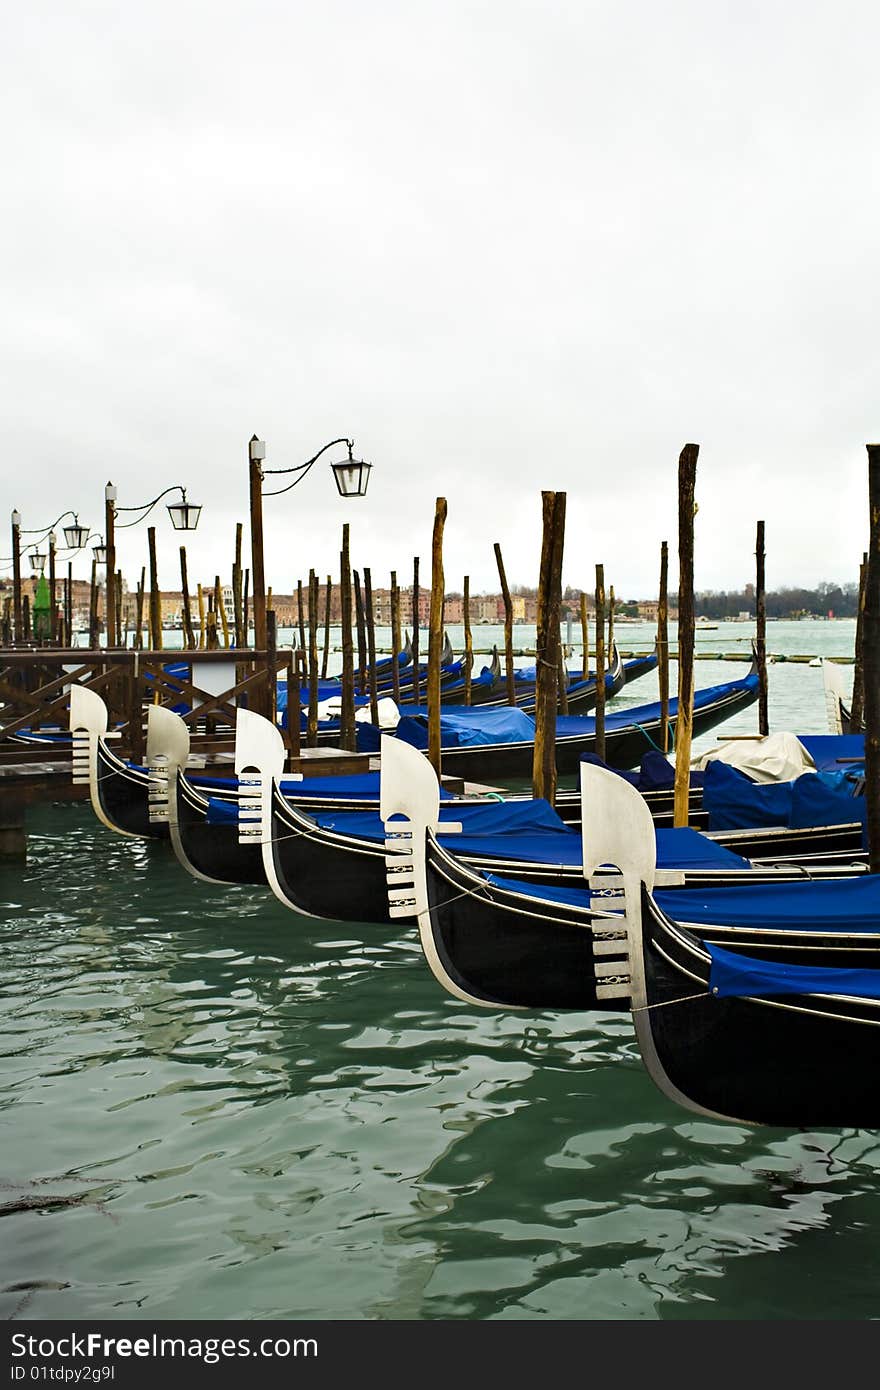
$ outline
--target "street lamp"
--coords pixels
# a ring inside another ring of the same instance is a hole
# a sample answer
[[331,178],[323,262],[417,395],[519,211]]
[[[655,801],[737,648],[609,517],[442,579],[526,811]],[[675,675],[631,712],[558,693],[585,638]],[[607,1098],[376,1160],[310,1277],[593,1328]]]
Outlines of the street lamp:
[[[118,523],[119,528],[134,526],[144,520],[158,503],[171,492],[181,493],[181,502],[166,505],[175,530],[193,530],[197,527],[202,506],[187,502],[186,489],[181,485],[171,485],[149,502],[135,507],[117,507],[117,487],[109,481],[105,488],[105,531],[106,539],[103,562],[107,567],[107,590],[106,621],[108,645],[114,644],[116,629],[115,571],[116,565],[115,541],[116,519],[120,513],[139,513],[132,521]],[[94,551],[97,562],[102,563],[98,558],[98,547]]]
[[[302,481],[320,457],[336,445],[343,444],[348,447],[348,458],[330,465],[339,495],[344,497],[365,496],[372,464],[353,458],[354,441],[341,437],[330,441],[303,463],[284,469],[265,469],[262,464],[266,456],[266,443],[254,435],[249,442],[249,463],[254,619],[254,641],[257,649],[265,650],[267,642],[266,603],[263,544],[262,497],[282,494],[290,490]],[[290,483],[284,487],[264,492],[261,485],[266,476],[296,474]]]

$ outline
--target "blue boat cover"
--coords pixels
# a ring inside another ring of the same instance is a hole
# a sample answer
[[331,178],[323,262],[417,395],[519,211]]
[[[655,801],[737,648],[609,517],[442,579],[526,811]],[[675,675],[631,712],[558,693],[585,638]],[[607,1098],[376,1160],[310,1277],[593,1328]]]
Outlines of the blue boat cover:
[[[703,794],[703,808],[708,814],[708,830],[714,831],[775,826],[789,827],[792,804],[792,782],[768,783],[755,783],[740,770],[720,759],[712,758],[704,771]],[[809,773],[804,775],[815,779],[815,774]]]
[[[359,774],[343,775],[336,774],[299,780],[283,777],[280,782],[281,792],[293,800],[309,798],[322,798],[330,801],[347,799],[379,801],[381,773],[377,771]],[[203,790],[209,790],[214,787],[223,787],[237,790],[239,785],[238,778],[201,777],[194,773],[187,773],[187,781]],[[453,799],[455,794],[441,786],[439,792],[441,801]]]
[[759,997],[798,994],[820,994],[875,999],[880,999],[880,970],[778,963],[765,961],[729,952],[717,946],[706,946],[711,958],[709,987],[713,995],[720,997]]
[[843,765],[840,760],[849,760],[848,767],[852,768],[856,765],[851,760],[856,760],[862,764],[861,772],[864,772],[864,734],[844,735],[823,735],[799,734],[798,739],[810,756],[818,769],[826,771],[840,769]]
[[[864,875],[845,881],[817,880],[775,884],[749,884],[746,877],[742,884],[713,888],[654,889],[653,898],[663,913],[674,921],[687,925],[721,925],[754,929],[827,933],[870,933],[880,931],[880,875]],[[568,887],[527,883],[486,873],[486,879],[497,886],[528,895],[537,899],[588,909],[593,895],[587,884]],[[608,907],[614,909],[614,896],[608,898]]]
[[[535,720],[518,707],[502,706],[441,707],[440,720],[441,748],[534,742]],[[632,727],[638,727],[658,721],[660,717],[660,702],[645,705],[625,707],[617,711],[605,711],[605,732]],[[742,691],[757,691],[758,674],[750,674],[742,679],[705,688],[694,693],[694,711],[702,709],[727,695]],[[395,735],[421,749],[428,747],[427,710],[402,717],[396,728]],[[556,738],[592,736],[595,732],[595,718],[589,715],[559,715],[556,720]],[[359,723],[357,733],[358,751],[377,751],[379,734],[375,726]],[[677,712],[677,697],[669,700],[669,715],[674,718]]]
[[[582,865],[582,833],[562,822],[548,802],[530,800],[523,803],[484,803],[464,808],[459,805],[441,811],[438,838],[443,839],[443,820],[460,821],[465,831],[449,836],[447,846],[454,854],[471,857],[486,856],[569,867]],[[747,860],[705,838],[697,831],[686,827],[656,830],[658,867],[690,869],[740,869],[748,872],[751,867]],[[385,827],[378,814],[370,812],[309,813],[322,828],[354,837],[380,841],[385,839]]]
[[795,779],[778,783],[755,783],[739,770],[719,759],[711,759],[704,773],[703,805],[709,816],[708,828],[712,831],[778,826],[796,829],[861,822],[866,829],[866,803],[863,795],[856,795],[858,775],[850,771],[807,772]]

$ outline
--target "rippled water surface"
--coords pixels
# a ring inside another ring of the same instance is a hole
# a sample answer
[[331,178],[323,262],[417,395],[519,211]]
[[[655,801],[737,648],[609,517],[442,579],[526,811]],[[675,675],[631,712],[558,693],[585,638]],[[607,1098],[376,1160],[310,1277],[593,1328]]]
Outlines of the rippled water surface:
[[[0,870],[0,1318],[417,1319],[873,1319],[880,1212],[880,1140],[874,1132],[761,1130],[697,1119],[661,1098],[642,1067],[627,1014],[497,1014],[475,1010],[446,996],[430,975],[409,928],[299,919],[261,889],[212,887],[186,876],[165,846],[114,836],[81,804],[32,810],[28,864]],[[771,727],[825,731],[820,672],[805,665],[771,668]],[[734,678],[738,668],[705,661],[696,684]],[[817,624],[823,641],[851,642],[851,624]],[[754,710],[739,721],[754,730]]]

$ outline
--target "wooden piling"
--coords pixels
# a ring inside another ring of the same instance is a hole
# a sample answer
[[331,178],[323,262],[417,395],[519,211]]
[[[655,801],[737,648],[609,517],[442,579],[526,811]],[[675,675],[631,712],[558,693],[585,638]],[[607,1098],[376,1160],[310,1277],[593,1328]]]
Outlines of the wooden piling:
[[470,586],[469,576],[465,575],[463,585],[464,656],[465,704],[470,706],[472,702],[472,672],[474,655],[470,619]]
[[145,570],[142,566],[140,581],[136,584],[136,602],[134,648],[138,650],[143,649],[143,618],[145,595]]
[[230,646],[230,634],[225,604],[223,598],[220,576],[215,575],[214,600],[215,612],[219,614],[221,628],[223,636],[223,645],[227,650]]
[[766,652],[766,606],[765,583],[765,524],[763,520],[758,520],[756,530],[756,585],[755,589],[756,603],[756,634],[755,651],[757,662],[758,686],[758,731],[761,736],[769,735],[768,690],[768,678]]
[[419,557],[413,558],[412,614],[412,677],[413,685],[411,699],[417,706],[420,701],[420,674],[419,670],[420,654],[419,619]]
[[291,755],[299,758],[301,751],[301,659],[303,654],[299,651],[291,650],[288,661],[287,682],[287,745]]
[[151,644],[154,651],[159,651],[163,649],[162,625],[161,616],[161,598],[158,580],[156,554],[156,527],[148,527],[149,564],[150,572],[150,601],[149,605]]
[[366,631],[364,609],[359,570],[353,570],[353,577],[357,642],[357,693],[362,696],[367,693],[367,668]]
[[196,644],[190,609],[190,598],[188,582],[188,574],[186,550],[185,546],[180,546],[180,561],[182,592],[182,617],[184,646],[189,650],[195,649]]
[[[98,646],[98,629],[99,625],[98,612],[98,599],[97,564],[93,558],[91,568],[89,609],[89,650],[95,650]],[[22,620],[20,614],[15,618],[17,638],[21,636],[21,626]]]
[[615,598],[614,585],[609,586],[608,613],[608,627],[607,650],[608,662],[609,666],[613,663],[614,655],[614,616]]
[[439,780],[441,776],[440,676],[443,633],[444,575],[442,550],[444,529],[447,512],[447,500],[439,496],[435,503],[435,514],[432,539],[432,563],[429,626],[427,693],[428,723],[428,757]]
[[679,547],[678,647],[678,702],[675,726],[676,759],[675,764],[673,823],[676,827],[688,826],[691,748],[692,740],[694,684],[694,546],[695,483],[699,446],[689,442],[680,453],[678,479]]
[[542,495],[542,544],[538,591],[536,638],[536,681],[535,736],[533,763],[533,795],[555,805],[557,784],[556,753],[556,727],[560,654],[561,577],[563,556],[566,493],[544,491]]
[[864,551],[862,561],[860,565],[859,590],[854,649],[854,669],[850,713],[850,732],[861,732],[864,716],[864,615],[868,561],[868,553]]
[[297,579],[297,608],[298,640],[300,649],[304,654],[308,652],[305,624],[304,601],[303,583],[301,579]]
[[344,522],[342,546],[340,558],[341,639],[342,653],[340,747],[347,751],[356,751],[356,733],[354,691],[354,660],[352,636],[352,596],[349,537],[349,524]]
[[328,672],[330,645],[331,611],[332,589],[332,578],[329,574],[326,579],[324,625],[323,649],[321,667],[321,678],[326,679]]
[[865,789],[869,856],[869,869],[872,874],[880,873],[880,444],[868,444],[867,448],[869,465],[869,542],[866,577],[863,630]]
[[401,625],[400,591],[395,570],[390,573],[391,645],[393,658],[392,675],[392,693],[395,704],[399,707],[401,700],[400,677],[400,666],[399,657],[402,650]]
[[319,693],[318,682],[319,678],[317,630],[318,626],[318,579],[314,569],[310,569],[308,581],[308,671],[309,697],[307,723],[307,743],[309,747],[316,747],[318,743],[318,713]]
[[606,702],[605,675],[605,593],[604,565],[600,563],[595,566],[596,580],[595,601],[596,659],[596,697],[594,711],[595,739],[595,754],[604,761],[605,755],[605,706]]
[[265,716],[273,725],[277,726],[277,627],[275,610],[267,605],[266,616],[267,639],[266,644],[266,679]]
[[68,570],[66,582],[65,601],[65,641],[68,648],[72,647],[73,641],[73,587],[72,562],[68,562]]
[[665,755],[669,753],[669,654],[668,627],[668,542],[664,540],[661,545],[660,581],[659,586],[657,639],[658,673],[660,709],[659,747]]
[[589,633],[587,596],[585,592],[580,593],[580,615],[582,642],[582,665],[581,680],[587,680],[589,673]]
[[199,582],[197,585],[197,602],[199,617],[199,629],[198,650],[204,650],[206,646],[206,623],[205,600],[202,584]]
[[237,523],[236,528],[235,555],[233,564],[232,579],[235,637],[236,648],[241,648],[247,645],[247,634],[244,627],[242,597],[242,523]]
[[364,603],[366,630],[368,683],[370,700],[371,720],[376,726],[379,721],[376,661],[375,625],[370,568],[364,567]]
[[250,630],[249,615],[249,600],[248,596],[250,573],[249,569],[246,568],[244,572],[243,595],[242,603],[243,613],[243,622],[244,642],[243,644],[246,648],[249,644],[249,634]]
[[504,613],[505,665],[507,700],[509,705],[514,706],[516,701],[513,648],[512,619],[512,602],[506,577],[500,545],[496,541],[494,548],[500,583]]
[[122,571],[118,570],[115,576],[115,582],[114,586],[116,601],[115,617],[116,625],[116,646],[125,646],[123,628],[123,605],[122,600],[123,584]]

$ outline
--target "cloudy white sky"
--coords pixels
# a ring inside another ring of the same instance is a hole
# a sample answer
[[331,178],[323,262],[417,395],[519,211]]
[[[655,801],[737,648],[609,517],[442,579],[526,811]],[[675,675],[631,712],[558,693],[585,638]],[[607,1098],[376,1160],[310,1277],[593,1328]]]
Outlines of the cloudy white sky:
[[[265,438],[270,468],[298,464],[335,436],[350,436],[374,469],[365,501],[341,501],[322,461],[295,491],[266,501],[266,580],[286,592],[311,568],[336,575],[343,521],[350,521],[353,563],[384,585],[392,568],[405,583],[417,554],[427,576],[435,498],[446,497],[446,588],[498,589],[493,544],[499,542],[511,584],[537,582],[543,488],[568,493],[564,583],[592,586],[598,561],[621,597],[656,594],[660,541],[667,539],[676,583],[678,453],[687,441],[697,442],[696,588],[739,587],[753,577],[756,519],[766,521],[767,586],[855,581],[867,536],[867,443],[880,439],[880,347],[877,235],[880,187],[876,70],[880,9],[875,3],[683,0],[350,0],[124,4],[34,0],[6,11],[0,65],[3,128],[2,343],[4,494],[28,527],[47,525],[68,506],[95,530],[103,529],[103,483],[112,478],[126,507],[181,481],[204,508],[200,530],[186,539],[191,582],[230,573],[237,520],[248,526],[247,439]],[[120,533],[118,560],[132,585],[147,557],[147,523]],[[180,542],[157,508],[160,583],[176,586]]]

